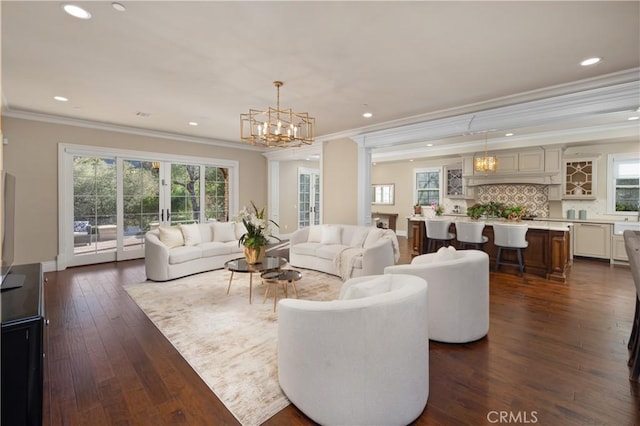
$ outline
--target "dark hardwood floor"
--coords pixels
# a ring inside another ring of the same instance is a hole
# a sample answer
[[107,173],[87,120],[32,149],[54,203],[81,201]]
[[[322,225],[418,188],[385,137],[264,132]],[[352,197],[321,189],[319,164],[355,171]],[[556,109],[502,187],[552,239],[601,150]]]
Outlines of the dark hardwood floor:
[[[526,274],[522,277],[491,272],[491,322],[489,336],[475,343],[460,345],[430,343],[430,395],[426,409],[415,425],[474,425],[498,423],[556,425],[640,425],[640,384],[628,381],[627,344],[634,312],[635,292],[629,268],[595,261],[575,260],[567,284],[554,283]],[[235,419],[122,289],[122,284],[145,281],[143,260],[73,268],[46,274],[45,297],[47,316],[50,322],[46,336],[44,425],[215,425],[238,424]],[[312,423],[292,405],[268,420],[267,425],[307,425]],[[410,263],[407,240],[401,238],[402,263]]]

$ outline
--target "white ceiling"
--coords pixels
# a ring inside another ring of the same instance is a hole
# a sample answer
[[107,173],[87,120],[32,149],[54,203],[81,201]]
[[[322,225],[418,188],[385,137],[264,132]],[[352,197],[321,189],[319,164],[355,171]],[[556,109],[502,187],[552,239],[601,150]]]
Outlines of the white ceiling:
[[[60,1],[2,1],[2,96],[5,115],[35,113],[177,134],[214,141],[239,143],[239,114],[253,108],[275,106],[274,79],[286,82],[281,91],[281,105],[316,116],[318,135],[335,135],[376,130],[433,116],[445,116],[459,110],[509,104],[521,99],[536,99],[552,89],[560,93],[569,82],[597,80],[602,76],[640,68],[640,1],[537,2],[241,2],[123,1],[126,12],[115,11],[109,2],[77,2],[92,13],[92,20],[80,20],[63,13]],[[592,56],[603,56],[601,64],[582,68],[578,62]],[[56,94],[71,99],[65,103],[54,101]],[[363,119],[365,110],[374,113],[373,119]],[[200,123],[197,127],[187,125],[190,120]]]

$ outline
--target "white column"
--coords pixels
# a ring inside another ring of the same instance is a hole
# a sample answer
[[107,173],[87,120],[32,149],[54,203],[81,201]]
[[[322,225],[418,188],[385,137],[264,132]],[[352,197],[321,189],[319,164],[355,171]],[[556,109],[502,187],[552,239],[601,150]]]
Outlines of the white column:
[[371,222],[371,148],[367,148],[365,144],[365,138],[356,141],[358,148],[358,164],[357,177],[358,183],[357,216],[359,225],[370,226]]

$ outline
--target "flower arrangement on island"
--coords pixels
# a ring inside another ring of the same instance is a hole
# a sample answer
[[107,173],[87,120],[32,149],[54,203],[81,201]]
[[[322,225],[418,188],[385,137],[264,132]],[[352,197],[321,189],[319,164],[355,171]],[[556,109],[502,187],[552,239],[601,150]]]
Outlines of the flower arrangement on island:
[[467,215],[473,219],[478,219],[485,214],[489,217],[503,218],[510,221],[520,221],[522,217],[526,214],[526,207],[522,206],[508,206],[503,203],[495,202],[488,202],[490,203],[483,204],[477,203],[467,208]]
[[431,205],[436,215],[436,216],[440,216],[443,214],[444,210],[444,208],[440,204],[436,202],[432,202]]

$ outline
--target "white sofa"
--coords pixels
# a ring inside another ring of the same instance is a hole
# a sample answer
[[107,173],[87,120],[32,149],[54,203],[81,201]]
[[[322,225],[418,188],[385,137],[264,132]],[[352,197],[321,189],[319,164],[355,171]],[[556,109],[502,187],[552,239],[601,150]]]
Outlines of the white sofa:
[[147,278],[154,281],[165,281],[201,272],[223,268],[226,261],[243,256],[243,247],[238,245],[239,237],[247,231],[242,223],[224,222],[213,222],[200,224],[181,225],[177,227],[162,227],[148,231],[145,235],[145,266]]
[[489,258],[486,252],[475,250],[456,250],[452,246],[440,248],[437,252],[415,257],[409,265],[396,265],[385,268],[385,274],[411,274],[425,279],[429,286],[429,338],[436,341],[451,343],[464,343],[477,340],[487,335],[489,328]]
[[427,284],[423,279],[408,275],[380,275],[349,279],[342,285],[341,300],[324,302],[293,299],[281,299],[278,305],[278,375],[280,386],[290,401],[315,422],[324,425],[407,425],[420,416],[426,405],[429,394],[429,355],[427,307],[428,301]]
[[345,280],[352,277],[383,274],[385,266],[395,265],[399,258],[399,249],[396,235],[392,230],[354,225],[317,225],[296,230],[290,237],[289,262],[292,266],[316,270],[341,277]]

